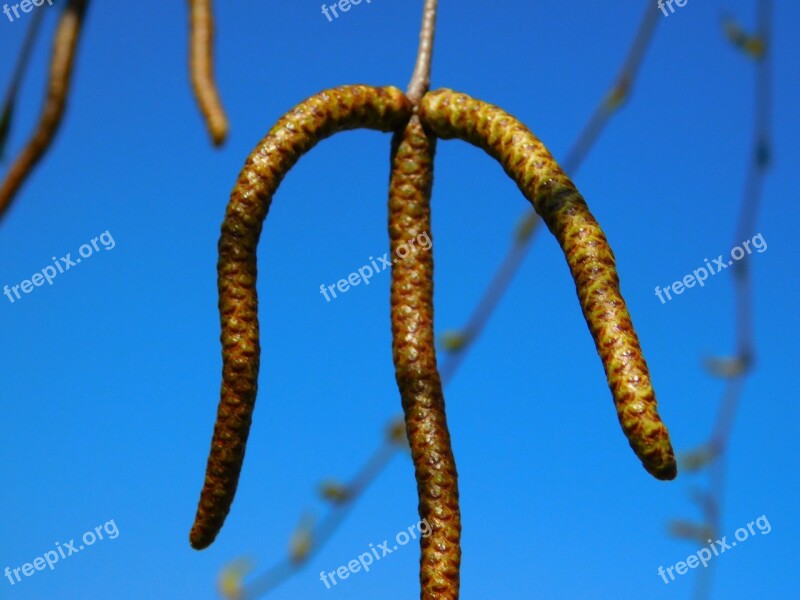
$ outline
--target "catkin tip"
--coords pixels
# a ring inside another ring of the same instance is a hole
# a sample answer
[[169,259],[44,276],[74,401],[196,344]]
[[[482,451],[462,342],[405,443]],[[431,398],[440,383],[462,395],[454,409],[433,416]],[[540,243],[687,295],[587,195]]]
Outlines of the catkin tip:
[[655,462],[642,462],[646,470],[657,479],[664,481],[669,481],[674,480],[677,476],[677,464],[670,447],[670,454],[666,459]]
[[198,550],[202,550],[208,547],[212,543],[213,539],[206,536],[202,534],[195,532],[193,528],[190,534],[190,544],[193,549]]

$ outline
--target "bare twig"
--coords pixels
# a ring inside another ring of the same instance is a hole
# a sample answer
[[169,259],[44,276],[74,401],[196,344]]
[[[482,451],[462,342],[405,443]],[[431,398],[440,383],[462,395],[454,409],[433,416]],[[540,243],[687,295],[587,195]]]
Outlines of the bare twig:
[[[397,435],[390,433],[384,442],[368,459],[364,465],[345,488],[342,501],[335,503],[324,519],[317,524],[309,534],[311,543],[306,553],[297,557],[288,557],[253,579],[239,589],[234,597],[238,600],[253,600],[266,594],[280,585],[305,566],[305,564],[321,550],[355,506],[356,502],[363,492],[383,470],[396,453],[405,446]],[[391,431],[396,431],[404,426],[401,420],[391,426]]]
[[[752,370],[755,360],[755,349],[753,334],[752,284],[749,261],[745,259],[735,264],[734,285],[736,353],[732,359],[716,359],[709,361],[712,374],[727,376],[715,423],[709,442],[688,455],[690,460],[695,460],[701,466],[710,465],[707,499],[701,506],[701,512],[709,529],[716,535],[721,534],[725,486],[726,460],[736,414],[742,398],[745,382]],[[740,213],[733,242],[737,244],[751,235],[756,226],[758,211],[761,203],[763,184],[771,159],[771,90],[772,0],[758,0],[757,32],[752,36],[747,36],[737,30],[734,42],[756,60],[756,74],[753,136],[750,161],[743,188]],[[703,599],[711,596],[713,568],[705,570],[698,577],[695,590],[695,598]],[[718,367],[725,364],[735,365],[728,373]],[[708,453],[706,459],[696,459],[704,453]],[[731,23],[727,23],[727,28],[735,28]]]
[[425,0],[417,57],[415,66],[406,94],[416,107],[423,95],[428,91],[430,84],[430,78],[437,9],[437,0]]
[[26,33],[7,91],[0,120],[0,160],[2,160],[5,146],[10,130],[17,96],[39,31],[45,12],[37,10]]

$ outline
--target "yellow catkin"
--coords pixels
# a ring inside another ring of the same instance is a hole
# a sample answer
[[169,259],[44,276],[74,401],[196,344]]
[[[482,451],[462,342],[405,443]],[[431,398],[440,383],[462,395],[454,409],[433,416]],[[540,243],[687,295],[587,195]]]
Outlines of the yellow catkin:
[[580,194],[541,142],[517,120],[497,107],[449,90],[439,90],[425,95],[419,107],[419,115],[423,124],[443,139],[458,138],[472,143],[497,159],[548,226],[562,248],[577,288],[580,304],[604,367],[622,428],[631,446],[647,470],[658,479],[671,480],[677,475],[676,462],[667,431],[657,412],[656,399],[639,342],[620,291],[614,256],[602,231]]
[[191,545],[199,550],[212,543],[221,528],[233,500],[243,460],[256,396],[260,354],[256,283],[256,250],[262,227],[273,196],[281,180],[302,155],[323,139],[339,131],[358,128],[393,132],[411,117],[411,105],[400,89],[391,87],[377,88],[355,84],[326,90],[304,101],[280,119],[249,156],[230,197],[219,241],[218,279],[223,365],[221,395],[205,478],[195,521],[190,534]]
[[445,413],[445,406],[441,380],[437,369],[433,327],[433,253],[430,229],[430,201],[435,138],[424,130],[415,115],[402,132],[396,134],[393,145],[389,203],[389,223],[390,245],[393,258],[391,289],[391,319],[395,373],[405,415],[406,428],[417,482],[420,519],[428,521],[430,536],[420,538],[421,548],[420,580],[422,600],[456,600],[459,594],[460,542],[461,527],[456,468]]

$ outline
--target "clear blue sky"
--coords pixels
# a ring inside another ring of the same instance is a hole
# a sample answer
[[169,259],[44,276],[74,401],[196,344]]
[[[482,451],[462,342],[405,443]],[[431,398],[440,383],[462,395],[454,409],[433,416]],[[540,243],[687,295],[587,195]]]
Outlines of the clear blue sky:
[[[229,192],[248,153],[279,117],[296,103],[323,88],[349,83],[406,85],[414,62],[421,1],[372,0],[328,23],[317,1],[218,3],[217,74],[233,130],[224,150],[211,149],[188,85],[186,3],[100,3],[91,5],[67,115],[56,142],[0,228],[0,285],[14,285],[108,230],[115,242],[13,304],[0,295],[3,426],[0,569],[17,567],[113,519],[120,533],[15,584],[0,574],[0,599],[214,599],[217,573],[230,559],[249,554],[262,570],[285,556],[288,539],[322,479],[353,475],[400,408],[391,361],[387,273],[327,304],[318,291],[388,250],[385,210],[389,135],[372,132],[343,133],[321,144],[288,175],[276,196],[258,250],[263,354],[259,397],[237,500],[217,543],[199,554],[188,543],[216,409],[221,369],[216,290],[216,243]],[[698,546],[666,536],[667,521],[698,516],[688,496],[698,477],[660,483],[647,475],[625,441],[563,258],[550,234],[543,232],[460,373],[447,390],[448,415],[460,474],[464,531],[462,585],[464,598],[690,598],[696,571],[665,586],[656,570],[686,559]],[[724,10],[753,25],[754,0],[693,0],[661,22],[630,102],[612,123],[575,179],[617,253],[622,286],[652,372],[662,414],[680,451],[706,441],[724,385],[701,370],[702,357],[733,352],[732,275],[725,271],[663,306],[653,293],[731,248],[752,130],[753,67],[722,38],[717,20]],[[800,553],[796,461],[798,298],[796,170],[798,150],[797,4],[780,1],[775,17],[774,157],[757,226],[769,248],[753,258],[758,368],[748,380],[729,455],[724,535],[765,514],[773,528],[717,558],[716,598],[788,598],[797,588],[790,560]],[[588,2],[468,1],[441,2],[432,87],[452,87],[501,106],[527,124],[561,158],[619,69],[646,2]],[[505,252],[525,202],[500,167],[480,151],[457,141],[439,144],[433,200],[437,331],[461,327]],[[410,460],[396,456],[327,547],[273,598],[410,598],[418,596],[418,549],[410,545],[328,591],[318,578],[415,522],[417,501]],[[33,57],[10,142],[14,153],[26,139],[40,107],[50,40]],[[13,24],[0,17],[0,82],[7,82],[29,15]],[[46,6],[44,34],[52,33],[57,9]]]

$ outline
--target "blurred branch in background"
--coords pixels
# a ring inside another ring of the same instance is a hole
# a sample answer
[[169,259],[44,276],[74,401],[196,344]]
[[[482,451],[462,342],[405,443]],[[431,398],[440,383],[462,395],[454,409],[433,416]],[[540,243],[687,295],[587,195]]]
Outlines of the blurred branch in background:
[[[385,467],[398,450],[406,447],[402,415],[392,422],[386,442],[372,455],[350,484],[325,483],[321,487],[321,496],[332,505],[325,516],[316,523],[304,515],[290,543],[289,556],[245,584],[246,579],[253,569],[253,562],[248,559],[239,559],[225,566],[219,576],[219,592],[227,600],[247,600],[259,597],[276,588],[305,566],[333,535],[344,520],[361,494]],[[466,326],[459,331],[445,334],[441,344],[446,353],[440,369],[443,385],[447,385],[454,376],[471,346],[475,343],[520,266],[531,244],[540,219],[530,208],[518,224],[508,252],[470,317]],[[648,2],[633,43],[627,54],[621,70],[606,96],[598,106],[561,164],[567,174],[573,177],[591,150],[609,120],[627,100],[647,49],[653,37],[659,16],[656,5]]]
[[3,158],[6,144],[10,131],[18,94],[22,83],[45,12],[37,11],[34,15],[25,36],[6,94],[0,119],[0,162]]
[[[749,258],[734,263],[734,286],[736,349],[734,357],[706,359],[706,367],[711,375],[726,380],[715,424],[709,441],[682,458],[681,465],[685,472],[708,470],[708,489],[693,494],[704,520],[703,525],[694,525],[684,521],[673,522],[670,526],[671,535],[705,544],[709,538],[716,539],[721,535],[723,504],[725,485],[726,451],[730,444],[732,428],[746,378],[753,368],[755,358],[753,328],[753,295]],[[723,18],[722,25],[726,36],[735,46],[756,63],[754,126],[750,162],[745,179],[739,218],[735,234],[736,243],[750,236],[755,229],[761,201],[764,180],[771,161],[771,99],[772,87],[770,62],[772,33],[772,0],[757,0],[757,31],[750,36],[731,18]],[[695,594],[697,598],[710,598],[713,569],[706,569],[699,575]]]
[[313,518],[307,513],[302,516],[299,525],[290,541],[288,557],[249,582],[245,589],[242,581],[252,570],[252,560],[240,559],[225,567],[219,581],[219,591],[223,597],[233,600],[245,600],[259,597],[276,588],[298,571],[315,555],[333,535],[355,505],[355,501],[375,479],[399,450],[407,448],[404,419],[398,416],[388,427],[383,444],[372,454],[353,479],[345,485],[330,479],[319,486],[320,496],[330,504],[331,508],[323,520],[315,523]]

